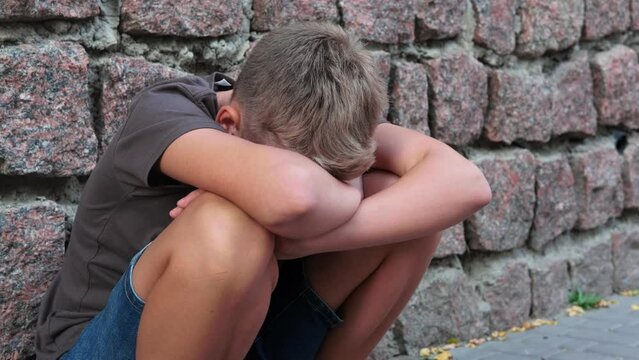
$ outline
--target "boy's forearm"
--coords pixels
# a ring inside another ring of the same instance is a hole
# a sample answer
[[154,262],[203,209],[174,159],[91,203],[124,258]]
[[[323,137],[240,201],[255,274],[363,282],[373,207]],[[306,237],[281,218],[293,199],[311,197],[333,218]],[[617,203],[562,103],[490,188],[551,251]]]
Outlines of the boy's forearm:
[[317,166],[311,172],[305,185],[309,194],[312,194],[307,208],[283,221],[273,224],[264,224],[269,230],[278,235],[289,238],[305,238],[317,236],[328,232],[342,225],[352,218],[360,204],[362,197],[356,186],[351,186],[337,180]]
[[[254,219],[272,232],[288,237],[314,236],[330,230],[342,224],[352,217],[359,204],[361,197],[355,189],[334,178],[319,166],[304,156],[288,150],[257,144],[211,129],[198,129],[186,133],[174,141],[165,151],[161,158],[160,169],[164,174],[179,181],[218,195],[234,203]],[[206,156],[205,154],[224,154],[217,156]]]
[[[476,166],[445,145],[428,139],[423,158],[401,164],[403,166],[388,166],[400,177],[398,181],[386,189],[364,199],[354,216],[346,223],[330,232],[317,237],[290,241],[290,250],[301,256],[315,253],[347,250],[410,240],[439,232],[465,219],[490,201],[490,189],[483,175]],[[388,155],[387,162],[395,164],[401,163],[391,159],[397,154],[401,154],[405,159],[408,150],[396,148],[384,148],[389,144],[382,141],[379,146],[383,156]]]

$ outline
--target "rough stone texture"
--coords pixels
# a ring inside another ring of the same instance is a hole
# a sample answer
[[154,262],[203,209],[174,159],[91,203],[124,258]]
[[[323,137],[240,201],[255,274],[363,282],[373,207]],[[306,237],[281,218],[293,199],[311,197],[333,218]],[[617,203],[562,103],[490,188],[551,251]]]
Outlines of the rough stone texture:
[[579,40],[583,22],[583,15],[584,5],[583,0],[523,0],[520,5],[519,10],[521,21],[521,31],[518,36],[516,52],[521,55],[532,56],[539,56],[549,51],[563,50],[573,45]]
[[639,289],[639,259],[639,218],[633,217],[621,223],[614,229],[610,233],[612,244],[613,280],[613,291],[618,292],[626,290]]
[[637,60],[637,54],[631,49],[622,45],[617,45],[610,50],[596,54],[591,61],[595,105],[599,115],[599,123],[605,125],[614,125],[623,124],[631,128],[639,128],[639,66]]
[[585,6],[583,34],[583,38],[587,40],[595,40],[614,33],[626,30],[630,24],[630,0],[584,0]]
[[484,301],[490,305],[490,331],[503,330],[522,323],[527,319],[531,306],[531,282],[526,259],[509,254],[505,256],[496,256],[489,260],[485,258],[476,259],[465,265],[470,278],[480,293]]
[[554,136],[565,134],[595,135],[597,128],[597,114],[594,103],[591,72],[586,53],[582,52],[577,55],[573,60],[562,63],[554,70],[551,76],[551,80],[553,87],[553,103],[554,115],[552,132]]
[[576,197],[574,188],[575,180],[566,155],[558,153],[551,154],[536,154],[537,161],[536,184],[536,201],[534,221],[530,236],[530,246],[536,250],[541,250],[545,244],[562,233],[573,228],[577,219],[577,208]]
[[417,41],[424,41],[432,39],[441,39],[455,37],[461,32],[463,19],[466,12],[466,0],[415,0],[416,11],[415,28]]
[[577,196],[578,212],[578,220],[575,228],[582,229],[592,229],[605,223],[609,218],[619,216],[623,210],[624,200],[624,194],[621,184],[622,160],[615,147],[613,139],[603,139],[588,141],[572,149],[570,160],[576,182],[575,187]]
[[285,25],[293,22],[314,21],[329,21],[334,22],[338,20],[338,14],[335,0],[253,0],[253,7],[254,14],[251,26],[253,30],[262,31],[268,31]]
[[635,134],[628,138],[628,144],[623,153],[624,160],[622,177],[623,175],[624,196],[625,208],[639,208],[639,134]]
[[161,80],[182,76],[187,74],[160,64],[149,62],[141,58],[130,58],[118,56],[114,56],[107,61],[102,70],[103,79],[100,103],[101,123],[95,124],[102,150],[106,149],[111,140],[126,120],[128,107],[136,93],[145,87]]
[[422,64],[403,61],[394,62],[394,73],[390,97],[390,118],[392,122],[398,125],[416,130],[429,135],[430,133],[428,122],[428,82],[426,70]]
[[523,149],[493,151],[477,150],[469,150],[469,159],[475,163],[482,171],[486,177],[492,190],[493,196],[491,203],[472,215],[467,221],[467,234],[470,248],[479,250],[500,251],[511,249],[524,245],[526,241],[533,219],[535,196],[535,180],[536,160],[530,151]]
[[81,46],[60,42],[44,42],[36,45],[23,45],[0,48],[0,108],[2,112],[0,119],[0,165],[0,174],[21,175],[34,173],[52,176],[87,175],[95,165],[97,151],[97,142],[91,126],[91,115],[89,111],[88,76],[88,56]]
[[552,91],[546,78],[541,75],[529,75],[524,73],[505,70],[494,70],[489,72],[489,100],[490,104],[484,130],[486,136],[490,141],[503,142],[509,144],[516,140],[541,141],[549,141],[553,125],[552,102]]
[[502,55],[511,53],[515,48],[515,28],[516,4],[515,0],[472,0],[476,24],[474,35],[474,42],[487,47]]
[[[380,50],[371,52],[374,61],[381,77],[387,87],[390,82],[391,72],[391,55],[387,52]],[[389,103],[386,103],[382,115],[383,119],[387,119],[389,111]]]
[[395,359],[402,351],[399,347],[394,335],[395,329],[394,324],[384,335],[373,350],[369,355],[368,360],[384,360]]
[[548,256],[542,258],[537,256],[535,260],[529,263],[530,271],[532,298],[532,306],[531,317],[536,318],[548,318],[556,315],[568,306],[568,290],[570,287],[570,281],[566,259],[558,257]]
[[50,201],[19,204],[0,204],[0,328],[4,330],[0,331],[0,359],[23,359],[33,354],[34,345],[34,333],[40,300],[62,264],[65,235],[65,215],[61,207]]
[[242,0],[194,0],[189,2],[187,7],[183,2],[168,0],[145,1],[141,0],[122,0],[121,13],[121,27],[124,32],[135,34],[147,34],[204,37],[214,37],[236,33],[242,29],[244,18],[242,6]]
[[574,237],[574,243],[564,251],[569,251],[571,255],[569,258],[569,271],[571,278],[571,290],[577,290],[578,289],[586,293],[594,293],[604,296],[612,294],[613,275],[612,252],[612,242],[609,232],[605,229],[599,229],[593,232],[581,233]]
[[434,265],[428,270],[418,288],[397,320],[397,329],[405,342],[405,346],[409,355],[417,355],[418,349],[429,344],[445,343],[449,338],[467,339],[487,333],[488,327],[486,310],[477,294],[459,265],[450,266],[442,266]]
[[449,228],[442,232],[442,237],[433,257],[436,258],[441,258],[452,255],[459,255],[463,254],[466,250],[466,245],[464,233],[464,228],[463,223],[459,223]]
[[85,18],[98,15],[100,12],[98,0],[59,0],[55,1],[51,0],[3,0],[0,4],[0,20],[37,20],[39,21],[47,19],[76,19]]
[[339,0],[339,5],[342,11],[342,16],[345,28],[352,31],[357,35],[364,39],[375,42],[391,44],[394,43],[411,43],[414,39],[414,9],[412,0],[399,0],[395,1],[377,0]]
[[634,30],[639,30],[639,0],[630,0],[631,14],[631,29]]
[[430,91],[430,98],[432,118],[431,126],[434,137],[449,144],[460,145],[465,145],[479,138],[481,132],[488,103],[487,94],[487,73],[482,64],[472,57],[464,53],[458,52],[440,58],[426,61]]

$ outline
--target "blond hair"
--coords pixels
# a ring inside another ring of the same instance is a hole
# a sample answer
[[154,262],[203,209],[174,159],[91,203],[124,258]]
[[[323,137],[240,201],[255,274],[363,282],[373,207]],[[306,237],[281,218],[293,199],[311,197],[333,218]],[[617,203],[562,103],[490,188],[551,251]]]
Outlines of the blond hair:
[[252,50],[237,80],[233,96],[241,106],[243,114],[242,136],[250,140],[262,143],[273,144],[295,151],[312,159],[335,177],[345,180],[359,176],[371,166],[374,161],[375,143],[372,138],[374,128],[381,118],[386,97],[386,90],[370,54],[357,38],[335,25],[314,23],[299,23],[274,30],[264,36]]

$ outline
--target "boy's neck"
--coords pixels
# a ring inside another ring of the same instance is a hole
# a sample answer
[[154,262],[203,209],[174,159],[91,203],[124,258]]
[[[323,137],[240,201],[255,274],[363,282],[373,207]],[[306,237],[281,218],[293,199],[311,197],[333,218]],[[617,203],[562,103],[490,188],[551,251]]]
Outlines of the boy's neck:
[[218,109],[223,106],[228,105],[230,105],[233,92],[233,90],[229,90],[227,91],[217,92],[216,95]]

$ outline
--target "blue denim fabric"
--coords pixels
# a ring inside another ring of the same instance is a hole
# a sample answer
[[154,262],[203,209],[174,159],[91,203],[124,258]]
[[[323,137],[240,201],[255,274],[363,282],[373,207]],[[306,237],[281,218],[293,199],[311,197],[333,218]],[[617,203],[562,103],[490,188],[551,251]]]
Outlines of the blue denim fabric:
[[[303,259],[279,262],[280,270],[279,281],[273,293],[266,319],[246,358],[248,360],[301,360],[314,358],[329,329],[343,322],[340,318],[312,289],[305,273]],[[115,286],[110,295],[106,307],[89,323],[72,349],[61,356],[59,360],[116,360],[135,359],[137,333],[141,314],[145,304],[132,287],[132,271],[146,247],[134,256],[127,270]]]
[[144,302],[135,292],[132,285],[132,273],[135,265],[146,247],[133,257],[127,269],[113,289],[109,297],[106,307],[93,318],[82,332],[78,341],[71,350],[61,356],[59,360],[76,360],[85,359],[106,360],[135,359],[136,337]]
[[284,261],[279,262],[280,273],[278,283],[272,295],[270,304],[266,319],[245,360],[313,360],[329,329],[341,324],[342,320],[319,296],[312,288],[305,271],[303,258],[294,260]]

